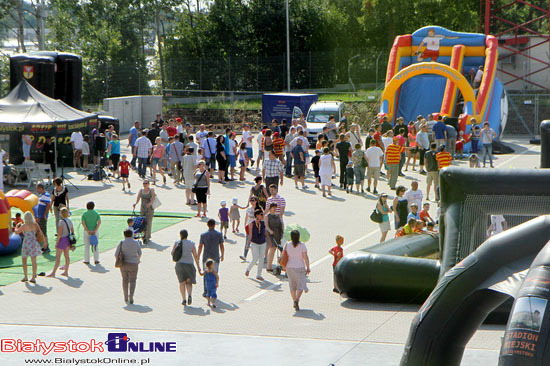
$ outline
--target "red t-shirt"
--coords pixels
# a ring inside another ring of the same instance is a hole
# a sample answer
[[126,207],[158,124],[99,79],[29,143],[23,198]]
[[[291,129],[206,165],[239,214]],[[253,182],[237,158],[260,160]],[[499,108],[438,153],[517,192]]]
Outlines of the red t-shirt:
[[428,211],[424,210],[421,210],[419,214],[419,216],[421,220],[426,222],[431,221],[428,218],[428,217],[431,218]]
[[335,267],[336,265],[343,256],[343,249],[342,247],[337,245],[331,249],[333,253],[334,259],[332,266]]
[[376,146],[377,146],[383,149],[383,145],[381,141],[381,133],[379,132],[375,132],[373,136],[373,138],[376,142]]
[[169,137],[172,137],[176,135],[177,133],[177,128],[175,127],[170,126],[168,127],[167,128],[167,132]]
[[399,141],[399,145],[405,147],[406,145],[406,140],[402,135],[398,135],[397,137]]
[[457,151],[462,151],[463,149],[464,142],[461,140],[457,141],[456,140],[455,149]]
[[123,161],[119,162],[120,169],[120,173],[123,174],[129,174],[129,169],[130,163],[126,160],[127,161]]

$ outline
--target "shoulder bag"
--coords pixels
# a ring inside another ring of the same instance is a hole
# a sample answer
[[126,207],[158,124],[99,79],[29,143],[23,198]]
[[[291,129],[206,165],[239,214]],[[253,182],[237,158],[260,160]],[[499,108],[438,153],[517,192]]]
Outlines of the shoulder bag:
[[74,234],[74,231],[71,231],[68,224],[64,218],[63,220],[64,222],[67,227],[67,229],[69,232],[69,241],[72,248],[76,243],[77,242],[76,238]]
[[289,256],[288,258],[288,253],[286,249],[286,244],[285,247],[279,260],[279,264],[284,268],[285,268],[288,262]]
[[365,152],[362,153],[361,165],[363,168],[367,168],[368,166],[368,162],[366,158],[365,157]]
[[381,213],[375,208],[371,214],[370,217],[371,221],[375,222],[376,223],[382,223],[383,221],[383,217],[382,213]]
[[120,241],[119,245],[120,247],[119,253],[116,257],[115,262],[115,268],[120,268],[124,262],[124,256],[122,250],[122,245],[123,241]]
[[181,259],[182,255],[182,241],[180,240],[173,252],[172,257],[172,258],[174,262],[177,262]]
[[155,191],[155,198],[151,206],[154,210],[161,206],[162,203],[161,202],[158,197],[158,196]]
[[197,187],[198,183],[202,178],[206,172],[206,169],[199,177],[196,181],[192,187],[192,193],[196,193],[197,191]]

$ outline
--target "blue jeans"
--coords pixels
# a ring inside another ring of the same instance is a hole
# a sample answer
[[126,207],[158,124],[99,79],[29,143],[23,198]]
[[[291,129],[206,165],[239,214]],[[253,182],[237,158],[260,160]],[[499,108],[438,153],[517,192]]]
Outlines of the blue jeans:
[[492,151],[492,145],[491,143],[487,144],[483,143],[485,144],[482,144],[483,158],[483,165],[485,166],[486,162],[486,158],[488,155],[490,163],[491,167],[493,166]]
[[285,171],[285,175],[289,176],[292,175],[292,153],[290,152],[286,152],[286,162]]
[[146,174],[146,170],[147,166],[148,158],[144,158],[138,157],[138,172],[139,176],[144,177]]

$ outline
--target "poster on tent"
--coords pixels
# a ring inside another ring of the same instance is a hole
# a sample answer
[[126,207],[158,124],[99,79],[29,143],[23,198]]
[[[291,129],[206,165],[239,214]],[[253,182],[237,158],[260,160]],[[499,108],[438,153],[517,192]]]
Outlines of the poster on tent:
[[23,161],[22,140],[23,133],[29,135],[32,141],[31,150],[31,160],[42,164],[44,157],[44,146],[48,138],[55,137],[58,159],[58,165],[62,164],[66,167],[72,166],[72,147],[70,141],[71,134],[75,131],[79,131],[84,135],[89,134],[97,125],[97,118],[93,118],[88,120],[66,123],[62,122],[33,124],[32,123],[24,124],[24,127],[19,126],[10,126],[0,125],[0,134],[10,134],[10,140],[9,150],[10,156],[10,163],[14,164],[18,164]]

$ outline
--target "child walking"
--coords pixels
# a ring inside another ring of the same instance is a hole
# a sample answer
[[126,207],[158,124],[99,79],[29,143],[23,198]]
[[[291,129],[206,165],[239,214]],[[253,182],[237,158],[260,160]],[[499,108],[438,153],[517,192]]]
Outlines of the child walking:
[[248,157],[246,143],[242,142],[240,146],[239,154],[240,172],[240,181],[245,181],[245,176],[246,168],[248,165],[249,159]]
[[219,278],[218,274],[214,269],[214,261],[211,259],[207,259],[206,263],[205,261],[206,270],[200,274],[205,277],[206,289],[206,295],[208,302],[208,306],[216,307],[215,303],[217,298],[217,289],[219,285]]
[[232,205],[230,209],[229,214],[232,226],[232,232],[235,233],[239,233],[240,218],[240,214],[239,209],[244,209],[247,207],[242,207],[238,205],[238,198],[233,198],[232,203]]
[[130,161],[128,163],[126,155],[122,155],[121,159],[123,160],[119,163],[119,175],[122,179],[122,183],[123,187],[122,190],[125,191],[125,186],[127,183],[128,189],[129,191],[130,189],[130,184],[128,180],[129,174]]
[[225,206],[227,205],[226,201],[222,200],[220,203],[221,207],[218,213],[218,217],[220,221],[220,230],[223,234],[224,239],[228,239],[227,238],[226,236],[229,224],[229,211],[227,207]]
[[338,293],[340,293],[338,289],[337,288],[336,283],[335,268],[338,262],[342,259],[343,255],[343,250],[342,246],[344,242],[344,238],[340,235],[337,235],[336,238],[336,246],[335,246],[329,250],[329,254],[333,255],[334,259],[332,266],[333,266],[333,292]]
[[353,163],[350,159],[346,167],[346,178],[344,188],[345,188],[347,193],[353,192],[354,176]]

